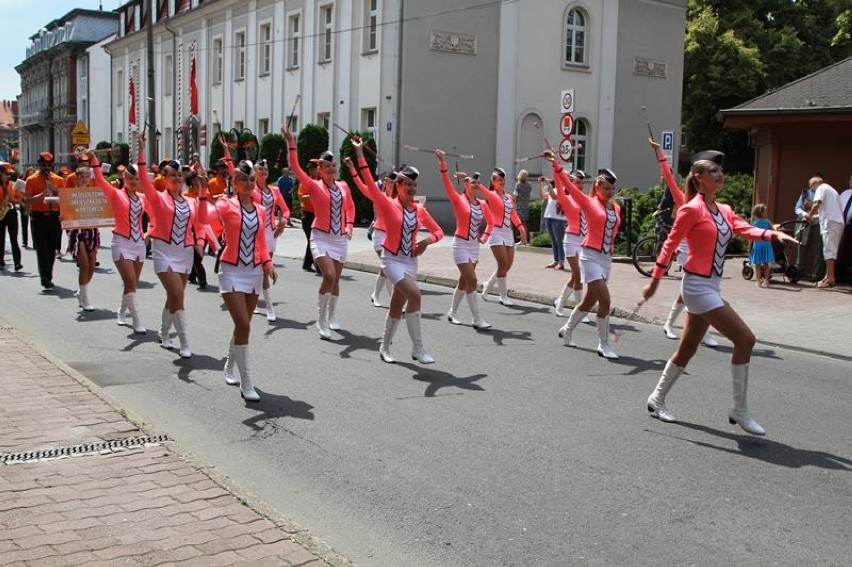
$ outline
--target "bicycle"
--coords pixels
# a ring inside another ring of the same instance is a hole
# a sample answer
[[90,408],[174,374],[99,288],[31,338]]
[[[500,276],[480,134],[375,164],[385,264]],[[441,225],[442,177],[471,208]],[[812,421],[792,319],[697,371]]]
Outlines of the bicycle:
[[654,226],[654,235],[645,237],[639,240],[633,250],[632,257],[633,264],[639,273],[647,277],[651,277],[658,256],[671,228],[671,224],[661,222],[661,226]]

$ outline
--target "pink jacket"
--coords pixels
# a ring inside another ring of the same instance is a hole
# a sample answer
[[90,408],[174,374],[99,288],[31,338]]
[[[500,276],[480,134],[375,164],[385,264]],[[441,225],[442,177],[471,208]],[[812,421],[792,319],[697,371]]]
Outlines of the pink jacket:
[[[175,203],[171,194],[167,191],[160,192],[155,189],[147,174],[146,164],[138,164],[142,190],[146,198],[146,209],[150,214],[153,226],[149,226],[149,236],[167,242],[171,242],[171,234],[174,222],[175,208]],[[184,197],[190,208],[190,218],[185,237],[184,245],[188,247],[198,244],[203,244],[206,240],[204,225],[208,223],[208,209],[206,205],[206,200]],[[199,206],[200,202],[206,206]]]
[[[223,226],[224,244],[219,261],[233,265],[238,265],[242,222],[242,207],[238,197],[220,197],[215,204],[216,210]],[[265,224],[267,212],[263,206],[255,206],[258,215],[259,227],[255,235],[254,244],[254,266],[263,265],[264,270],[271,270],[272,264],[271,256],[267,247],[263,228]]]
[[[657,259],[653,274],[654,278],[659,279],[663,277],[680,242],[686,237],[689,248],[688,258],[684,266],[686,272],[706,277],[712,276],[718,229],[703,197],[698,195],[682,206],[678,211],[675,222]],[[752,240],[771,240],[771,231],[755,227],[736,215],[729,205],[715,203],[734,233]]]
[[[471,203],[466,196],[461,195],[456,190],[452,182],[445,164],[440,170],[445,190],[452,205],[454,214],[456,221],[456,227],[454,235],[466,240],[470,240]],[[488,238],[492,232],[494,224],[492,215],[489,207],[484,199],[477,199],[483,214],[486,225],[481,237]]]
[[[290,219],[291,211],[287,206],[279,190],[274,186],[268,184],[267,189],[272,195],[274,204],[271,210],[267,210],[267,219],[266,226],[270,226],[274,231],[277,227],[277,221],[273,209],[278,208],[282,213],[282,221],[286,223]],[[254,203],[262,206],[262,189],[256,186],[252,197]]]
[[[494,191],[486,190],[482,193],[484,193],[486,201],[490,210],[495,228],[510,228],[504,225],[505,219],[505,206],[504,199]],[[510,214],[511,224],[520,230],[526,230],[518,215],[516,210],[513,208]],[[510,195],[504,192],[503,196],[508,198],[514,204],[514,198]]]
[[[353,181],[360,192],[365,195],[368,195],[368,191],[361,177],[360,176],[361,172],[366,172],[367,175],[372,175],[369,170],[369,166],[366,161],[366,159],[358,159],[358,170],[352,176]],[[374,219],[373,226],[375,230],[386,231],[386,226],[383,216],[379,207],[374,205]]]
[[[297,151],[295,147],[289,149],[289,163],[297,178],[309,193],[315,216],[312,228],[326,233],[330,232],[331,214],[331,201],[330,192],[322,180],[315,180],[309,177],[299,164]],[[350,229],[354,226],[355,210],[355,205],[346,182],[338,181],[336,183],[343,196],[342,224],[341,230]]]
[[658,152],[658,162],[659,162],[662,175],[675,203],[676,207],[682,206],[686,200],[685,195],[681,188],[678,185],[675,179],[670,166],[665,156],[660,152]]
[[556,188],[557,199],[567,219],[566,234],[585,236],[587,228],[585,218],[582,211],[575,201],[567,192],[566,183],[572,183],[567,174],[563,170],[562,175],[555,175],[554,180]]
[[[127,192],[112,185],[104,178],[101,168],[98,166],[93,166],[92,168],[96,184],[111,202],[114,217],[116,224],[112,232],[128,239],[131,239],[130,212],[130,198]],[[142,229],[141,214],[138,220],[138,232],[144,238],[145,235]],[[145,202],[145,196],[137,193],[137,195],[144,208]]]
[[616,221],[610,241],[610,250],[604,250],[605,237],[604,233],[607,217],[607,207],[600,199],[586,195],[568,179],[567,174],[557,162],[553,164],[554,177],[561,175],[566,189],[585,215],[587,226],[587,231],[581,246],[605,253],[612,254],[614,248],[615,240],[621,221],[620,207],[616,202],[613,206],[616,216]]

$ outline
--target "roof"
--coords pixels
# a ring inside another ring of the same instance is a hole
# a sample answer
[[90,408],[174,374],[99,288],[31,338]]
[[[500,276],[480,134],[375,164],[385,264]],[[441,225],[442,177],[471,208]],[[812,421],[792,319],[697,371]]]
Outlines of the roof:
[[852,112],[852,56],[776,89],[730,109],[721,110],[723,115],[757,114]]

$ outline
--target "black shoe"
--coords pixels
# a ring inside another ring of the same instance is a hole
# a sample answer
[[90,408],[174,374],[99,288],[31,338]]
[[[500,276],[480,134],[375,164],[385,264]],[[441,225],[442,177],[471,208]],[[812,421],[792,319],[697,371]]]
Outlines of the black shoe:
[[314,273],[317,271],[311,266],[304,267],[303,265],[303,270],[307,272],[310,272]]
[[23,269],[23,265],[19,264],[17,266],[16,264],[14,268],[16,273],[22,270]]
[[208,285],[207,282],[202,282],[198,284],[199,291],[200,290],[204,290],[206,289]]
[[55,287],[54,286],[53,282],[46,282],[42,284],[43,288],[47,290],[51,290]]
[[189,277],[191,278],[188,278],[188,283],[193,284],[197,284],[197,278],[193,277]]

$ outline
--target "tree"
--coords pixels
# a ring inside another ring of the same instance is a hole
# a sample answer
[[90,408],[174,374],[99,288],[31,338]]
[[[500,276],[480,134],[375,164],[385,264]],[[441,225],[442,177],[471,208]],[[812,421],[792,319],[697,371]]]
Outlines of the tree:
[[221,143],[221,139],[226,136],[222,131],[216,132],[210,143],[209,168],[212,169],[217,161],[224,156],[224,149]]
[[[355,222],[369,223],[373,218],[374,214],[372,202],[356,187],[348,169],[343,163],[344,157],[350,157],[355,161],[356,157],[351,141],[353,135],[357,135],[364,141],[365,149],[364,155],[369,167],[369,172],[375,179],[377,162],[375,154],[377,148],[376,143],[369,132],[356,132],[348,134],[343,141],[340,148],[340,158],[341,166],[339,171],[340,177],[349,187],[355,203],[356,211]],[[368,172],[362,172],[365,176]]]
[[268,133],[261,139],[259,157],[261,159],[266,159],[269,167],[269,179],[274,182],[280,177],[282,168],[288,165],[288,157],[285,139],[282,134],[272,133]]
[[323,152],[328,150],[329,144],[329,135],[326,129],[314,124],[306,124],[299,133],[297,140],[297,147],[300,164],[303,169],[307,167],[307,163],[311,159],[319,157]]

